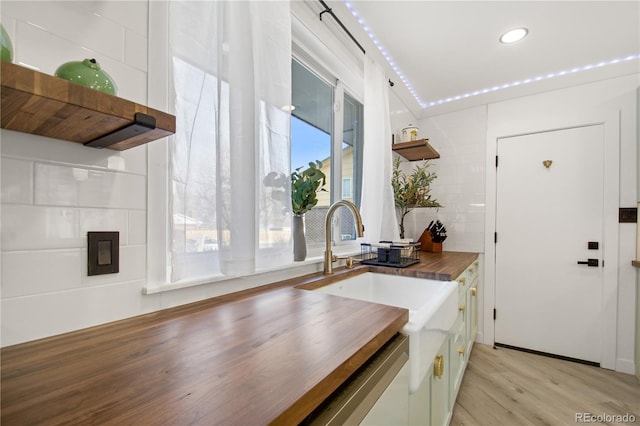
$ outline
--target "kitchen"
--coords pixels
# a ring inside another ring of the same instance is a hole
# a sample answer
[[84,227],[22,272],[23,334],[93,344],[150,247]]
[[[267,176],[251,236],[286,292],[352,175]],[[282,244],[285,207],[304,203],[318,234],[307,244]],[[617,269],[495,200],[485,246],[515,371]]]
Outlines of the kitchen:
[[[190,303],[322,270],[321,259],[263,274],[158,292],[156,284],[164,280],[165,256],[158,239],[155,209],[164,202],[153,198],[159,166],[154,155],[167,143],[160,141],[120,153],[92,150],[62,141],[2,130],[2,343],[3,347]],[[582,109],[605,109],[606,119],[613,113],[619,117],[618,207],[635,207],[637,202],[637,105],[638,69],[637,60],[583,73],[570,82],[550,79],[534,85],[523,85],[501,99],[473,105],[474,98],[446,104],[434,113],[417,107],[406,87],[396,78],[390,101],[392,128],[396,133],[413,122],[440,152],[440,159],[432,161],[439,175],[432,190],[445,207],[440,212],[449,229],[446,251],[480,253],[483,275],[479,303],[478,343],[494,343],[493,314],[496,272],[491,261],[495,255],[494,237],[496,213],[495,169],[493,165],[497,138],[525,132],[551,117],[569,116]],[[121,97],[167,111],[163,90],[157,90],[163,59],[147,47],[163,22],[152,2],[34,3],[36,2],[1,2],[2,23],[14,42],[15,61],[33,66],[50,75],[63,62],[95,55],[118,83]],[[606,317],[609,340],[604,343],[604,367],[633,375],[637,270],[630,263],[635,257],[636,225],[616,222],[615,229],[608,229],[610,241],[617,241],[607,259],[615,266],[610,303],[616,306]],[[120,231],[120,273],[91,277],[86,275],[86,232],[94,230]],[[316,15],[321,5],[293,3],[298,19],[336,51],[359,52],[326,14],[321,22]],[[417,209],[408,219],[408,233],[417,237],[435,213],[429,209]],[[367,42],[368,36],[350,20],[349,10],[339,1],[330,4],[360,42]],[[93,172],[78,194],[69,194],[77,185],[68,177],[70,170]],[[551,128],[564,127],[564,123],[550,123]],[[376,53],[372,44],[367,50]]]

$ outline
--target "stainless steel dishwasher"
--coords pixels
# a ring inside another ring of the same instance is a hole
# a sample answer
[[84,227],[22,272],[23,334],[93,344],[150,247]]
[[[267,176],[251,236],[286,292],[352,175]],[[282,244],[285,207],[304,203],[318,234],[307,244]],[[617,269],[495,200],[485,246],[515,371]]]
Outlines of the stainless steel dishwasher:
[[409,337],[399,333],[388,342],[364,365],[355,373],[306,419],[300,424],[305,425],[405,425],[409,423],[409,373],[408,369],[409,349]]

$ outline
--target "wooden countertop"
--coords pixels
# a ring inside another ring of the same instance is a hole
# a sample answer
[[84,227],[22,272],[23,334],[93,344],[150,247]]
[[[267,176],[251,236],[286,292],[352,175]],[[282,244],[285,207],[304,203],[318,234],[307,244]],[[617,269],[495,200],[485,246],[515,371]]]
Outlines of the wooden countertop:
[[433,279],[443,281],[450,281],[454,280],[474,261],[478,258],[478,253],[462,252],[444,252],[440,253],[420,252],[420,263],[404,268],[392,268],[381,266],[370,266],[370,271],[398,275],[410,276],[427,279]]
[[1,372],[1,421],[3,425],[78,423],[87,424],[298,424],[408,322],[408,310],[297,289],[301,285],[319,286],[371,270],[436,279],[453,279],[478,256],[470,253],[423,253],[421,263],[403,270],[364,266],[351,270],[338,269],[334,275],[314,274],[266,286],[49,338],[3,348]]

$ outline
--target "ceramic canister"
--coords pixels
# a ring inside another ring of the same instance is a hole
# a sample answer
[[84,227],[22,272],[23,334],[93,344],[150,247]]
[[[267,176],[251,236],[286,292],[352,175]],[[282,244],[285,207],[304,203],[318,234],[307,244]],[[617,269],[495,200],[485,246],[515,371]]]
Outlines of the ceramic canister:
[[111,95],[117,95],[117,86],[113,80],[100,66],[95,59],[85,59],[82,61],[74,61],[63,64],[55,71],[55,76],[61,78],[74,82]]
[[409,124],[408,127],[403,128],[402,131],[402,140],[403,142],[407,142],[411,141],[418,140],[418,131],[419,131],[418,127],[414,126],[411,124]]
[[8,62],[12,62],[13,58],[13,47],[9,36],[4,27],[0,23],[0,60]]

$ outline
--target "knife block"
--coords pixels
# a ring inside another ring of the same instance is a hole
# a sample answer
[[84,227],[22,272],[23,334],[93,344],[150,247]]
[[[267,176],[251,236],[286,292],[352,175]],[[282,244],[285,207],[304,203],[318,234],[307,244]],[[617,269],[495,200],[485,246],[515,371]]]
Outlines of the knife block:
[[442,242],[433,242],[431,235],[426,228],[419,239],[420,245],[422,251],[437,253],[442,253]]

